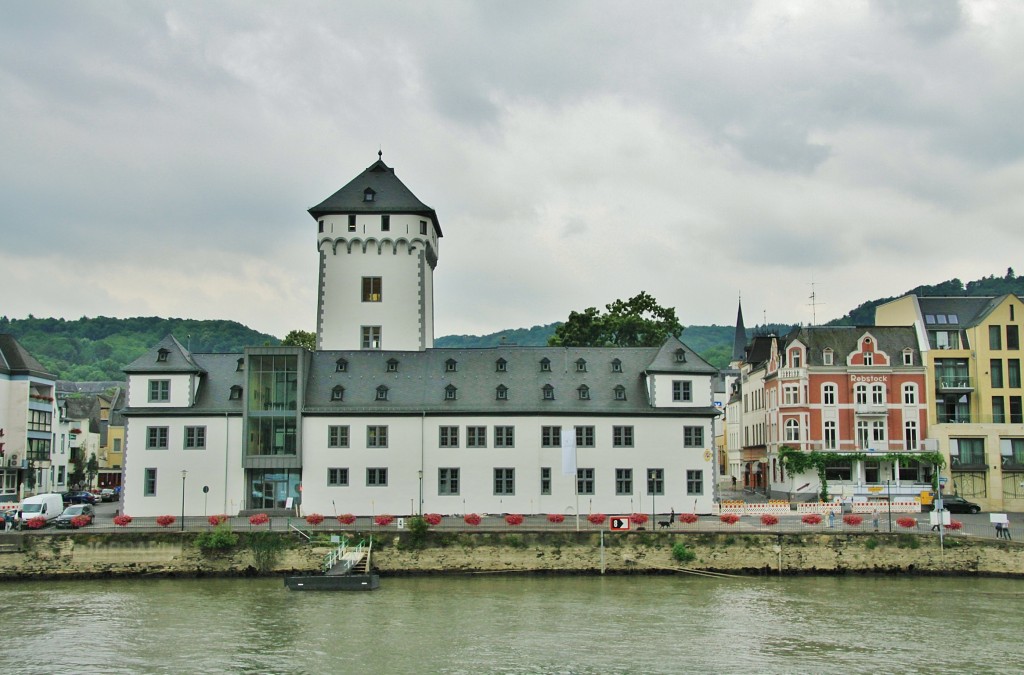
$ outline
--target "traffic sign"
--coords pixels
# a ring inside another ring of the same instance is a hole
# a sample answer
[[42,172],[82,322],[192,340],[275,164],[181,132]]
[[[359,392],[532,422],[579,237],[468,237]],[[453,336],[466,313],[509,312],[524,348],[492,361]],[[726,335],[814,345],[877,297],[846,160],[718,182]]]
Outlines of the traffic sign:
[[948,477],[943,476],[939,476],[939,484],[944,485],[948,483]]
[[610,531],[626,531],[630,530],[630,518],[627,516],[614,516],[610,518]]

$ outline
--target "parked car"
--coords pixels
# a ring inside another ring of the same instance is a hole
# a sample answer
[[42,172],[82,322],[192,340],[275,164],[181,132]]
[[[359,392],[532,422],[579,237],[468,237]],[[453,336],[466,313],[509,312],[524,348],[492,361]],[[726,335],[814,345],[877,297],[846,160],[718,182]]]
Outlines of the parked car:
[[117,500],[117,494],[115,490],[111,488],[105,488],[100,491],[100,501],[105,502],[112,502]]
[[64,503],[69,505],[76,504],[88,504],[93,505],[97,503],[97,497],[91,493],[86,491],[77,491],[73,492],[63,494]]
[[975,514],[980,512],[981,508],[978,504],[968,501],[961,497],[956,495],[951,495],[942,497],[944,509],[952,513],[966,513]]
[[67,507],[56,520],[56,528],[75,528],[74,518],[81,516],[87,517],[91,524],[95,516],[95,512],[92,505],[88,504],[76,504]]

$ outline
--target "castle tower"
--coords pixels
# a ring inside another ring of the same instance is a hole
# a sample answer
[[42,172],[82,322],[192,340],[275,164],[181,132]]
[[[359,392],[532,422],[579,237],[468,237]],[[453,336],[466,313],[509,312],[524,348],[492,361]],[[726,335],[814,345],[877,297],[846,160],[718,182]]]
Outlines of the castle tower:
[[349,183],[308,212],[318,222],[319,277],[317,319],[317,350],[385,349],[391,351],[419,351],[433,347],[433,271],[438,261],[438,244],[442,233],[435,211],[421,202],[396,176],[393,168],[386,166],[378,152],[379,159]]

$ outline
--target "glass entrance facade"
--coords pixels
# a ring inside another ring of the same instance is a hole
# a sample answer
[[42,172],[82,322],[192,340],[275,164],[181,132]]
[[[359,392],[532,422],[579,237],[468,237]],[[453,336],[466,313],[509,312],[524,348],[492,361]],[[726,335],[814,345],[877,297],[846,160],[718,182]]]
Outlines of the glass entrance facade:
[[250,486],[247,509],[283,509],[288,507],[287,500],[290,496],[293,500],[293,505],[300,503],[300,495],[301,471],[285,469],[248,469],[247,474],[247,481]]

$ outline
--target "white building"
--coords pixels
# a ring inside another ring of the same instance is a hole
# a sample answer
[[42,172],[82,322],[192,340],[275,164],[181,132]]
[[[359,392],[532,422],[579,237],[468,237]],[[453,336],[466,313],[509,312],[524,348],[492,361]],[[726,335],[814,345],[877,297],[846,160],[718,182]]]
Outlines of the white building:
[[[433,275],[441,232],[436,218],[381,160],[310,212],[317,224],[320,255],[317,352],[291,347],[251,347],[241,354],[192,354],[170,335],[129,366],[125,469],[125,513],[138,517],[185,512],[191,515],[284,509],[301,503],[302,513],[548,513],[711,512],[715,484],[713,379],[717,371],[675,337],[654,348],[503,347],[484,349],[433,349]],[[575,439],[575,465],[563,448]]]

